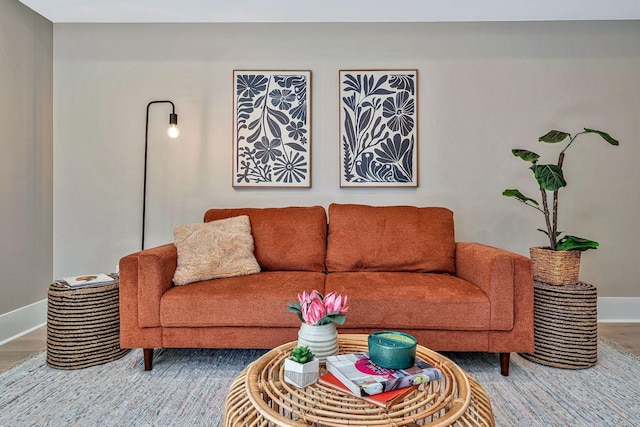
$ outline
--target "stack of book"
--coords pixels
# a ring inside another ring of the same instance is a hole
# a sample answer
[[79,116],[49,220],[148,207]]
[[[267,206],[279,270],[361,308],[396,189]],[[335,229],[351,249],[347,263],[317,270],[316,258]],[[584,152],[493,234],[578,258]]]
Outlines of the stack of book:
[[444,379],[442,371],[421,359],[416,357],[414,366],[406,369],[396,370],[381,368],[370,361],[368,351],[348,354],[329,356],[326,361],[327,374],[322,375],[319,379],[320,383],[340,390],[344,392],[361,398],[373,404],[387,409],[422,384]]
[[71,288],[80,288],[94,286],[99,286],[111,284],[115,282],[114,278],[108,275],[101,273],[93,274],[77,276],[65,277],[64,276],[63,281]]

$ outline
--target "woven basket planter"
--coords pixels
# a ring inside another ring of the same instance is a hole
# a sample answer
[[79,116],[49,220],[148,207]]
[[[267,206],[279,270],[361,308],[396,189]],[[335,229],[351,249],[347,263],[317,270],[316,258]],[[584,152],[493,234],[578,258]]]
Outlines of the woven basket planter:
[[554,285],[569,285],[579,283],[579,272],[581,251],[576,250],[572,251],[554,251],[549,249],[549,247],[530,247],[530,254],[533,264],[533,272],[534,280]]

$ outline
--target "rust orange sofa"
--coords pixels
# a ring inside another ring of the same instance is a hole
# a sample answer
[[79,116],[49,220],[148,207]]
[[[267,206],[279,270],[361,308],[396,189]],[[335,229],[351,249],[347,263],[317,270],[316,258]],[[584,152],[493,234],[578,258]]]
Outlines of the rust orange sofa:
[[251,275],[208,280],[175,287],[171,281],[177,265],[177,250],[173,243],[133,253],[120,259],[120,315],[122,348],[143,348],[145,370],[151,370],[154,348],[271,348],[297,339],[298,317],[285,311],[288,302],[295,301],[298,293],[315,289],[322,293],[336,291],[348,296],[349,311],[345,325],[338,327],[341,333],[367,333],[382,329],[400,330],[415,336],[421,344],[438,351],[482,351],[500,353],[501,373],[508,376],[509,353],[534,351],[533,330],[533,283],[530,259],[508,251],[476,243],[455,241],[453,214],[449,209],[434,207],[389,206],[380,207],[347,204],[331,204],[327,210],[320,206],[275,208],[211,209],[205,213],[204,222],[245,215],[250,219],[255,255],[262,271]]

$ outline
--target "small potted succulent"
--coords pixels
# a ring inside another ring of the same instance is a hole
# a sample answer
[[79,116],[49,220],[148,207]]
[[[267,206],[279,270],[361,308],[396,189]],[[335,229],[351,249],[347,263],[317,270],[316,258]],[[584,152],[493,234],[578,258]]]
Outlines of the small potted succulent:
[[[619,142],[607,133],[597,130],[584,128],[584,131],[572,135],[561,131],[553,130],[538,138],[540,142],[555,144],[570,139],[561,151],[556,164],[539,164],[540,155],[525,149],[513,149],[511,154],[531,164],[530,168],[538,185],[541,196],[542,207],[538,201],[523,194],[517,189],[505,189],[502,194],[508,197],[513,197],[524,204],[541,212],[545,219],[546,229],[537,229],[547,235],[550,246],[529,248],[533,263],[534,279],[540,281],[556,285],[571,284],[578,282],[579,265],[581,252],[590,249],[596,249],[599,244],[595,241],[567,234],[562,236],[563,232],[558,229],[558,200],[559,190],[567,185],[562,169],[566,150],[574,143],[579,136],[587,134],[595,134],[611,145],[618,146]],[[551,204],[548,198],[552,195]]]
[[288,383],[300,388],[306,387],[314,383],[318,380],[319,370],[319,360],[315,356],[308,346],[303,346],[297,345],[292,351],[290,357],[285,359],[284,368],[284,380]]

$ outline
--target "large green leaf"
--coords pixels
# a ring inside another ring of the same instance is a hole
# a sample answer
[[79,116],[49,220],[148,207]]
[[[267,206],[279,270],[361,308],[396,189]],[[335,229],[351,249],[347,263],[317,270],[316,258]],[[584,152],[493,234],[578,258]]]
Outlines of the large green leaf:
[[331,320],[336,323],[342,325],[344,324],[346,319],[346,315],[330,315]]
[[539,155],[535,153],[528,150],[522,149],[513,149],[512,152],[514,156],[518,157],[523,160],[526,161],[535,163],[540,157]]
[[570,235],[566,235],[559,241],[556,247],[556,250],[561,251],[577,250],[584,251],[591,249],[597,249],[599,243],[594,241]]
[[563,176],[563,173],[561,168],[554,164],[548,164],[540,165],[534,164],[529,168],[533,170],[535,178],[543,189],[550,191],[556,191],[561,188],[566,186],[567,184]]
[[334,322],[338,324],[343,325],[346,319],[346,315],[342,314],[331,314],[333,315],[328,315],[322,318],[322,320],[318,322],[318,325],[322,325],[327,324]]
[[539,141],[547,143],[557,143],[562,141],[571,135],[565,132],[554,130],[552,130],[547,133],[539,138]]
[[300,321],[304,323],[304,320],[302,316],[300,303],[295,302],[289,302],[287,308],[286,306],[285,311],[293,312],[296,313]]
[[530,202],[537,206],[540,204],[535,200],[530,198],[523,195],[519,190],[515,189],[505,189],[502,194],[503,195],[509,197],[513,197],[525,203]]
[[617,146],[619,145],[619,141],[610,136],[608,133],[602,131],[591,129],[589,129],[585,128],[584,131],[588,133],[596,133],[600,135],[606,141],[612,145]]

